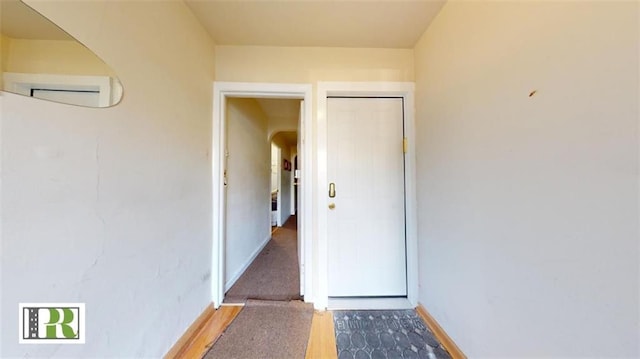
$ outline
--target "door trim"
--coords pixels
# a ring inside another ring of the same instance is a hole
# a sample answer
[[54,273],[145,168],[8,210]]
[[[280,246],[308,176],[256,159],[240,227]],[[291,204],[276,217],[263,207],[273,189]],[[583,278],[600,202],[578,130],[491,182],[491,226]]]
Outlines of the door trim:
[[314,302],[312,287],[312,247],[311,242],[312,218],[312,187],[313,183],[312,174],[312,141],[304,139],[312,139],[312,122],[310,117],[312,113],[312,86],[308,84],[258,83],[224,82],[213,82],[213,106],[211,159],[212,169],[212,248],[211,289],[212,301],[216,309],[221,305],[224,298],[224,258],[225,250],[224,246],[225,220],[224,172],[226,140],[226,105],[226,99],[234,97],[296,99],[304,100],[305,109],[302,123],[299,129],[299,134],[303,139],[301,147],[298,154],[301,173],[300,184],[303,189],[300,194],[300,218],[298,231],[301,235],[299,243],[303,253],[303,257],[300,263],[301,273],[301,281],[304,281],[304,302]]
[[[415,169],[416,165],[415,152],[415,134],[414,83],[410,82],[318,82],[317,89],[317,166],[318,170],[316,179],[320,190],[316,198],[317,220],[317,233],[318,237],[317,250],[319,280],[314,299],[314,305],[317,310],[333,309],[328,296],[328,271],[329,261],[328,252],[327,215],[329,202],[324,190],[328,188],[327,159],[327,97],[335,96],[348,97],[402,97],[404,101],[404,126],[405,136],[408,140],[408,146],[405,162],[406,189],[405,193],[406,207],[406,240],[407,262],[407,300],[412,307],[417,306],[418,292],[418,255]],[[367,309],[375,304],[373,300],[366,298],[354,298],[349,301],[363,309]]]

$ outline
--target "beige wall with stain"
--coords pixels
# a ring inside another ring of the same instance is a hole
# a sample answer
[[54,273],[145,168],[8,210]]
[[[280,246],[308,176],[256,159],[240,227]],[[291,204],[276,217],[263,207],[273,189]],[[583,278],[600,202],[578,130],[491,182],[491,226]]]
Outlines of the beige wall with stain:
[[639,27],[637,2],[488,2],[454,1],[447,3],[415,48],[416,83],[420,300],[469,357],[639,357],[639,230],[638,211]]

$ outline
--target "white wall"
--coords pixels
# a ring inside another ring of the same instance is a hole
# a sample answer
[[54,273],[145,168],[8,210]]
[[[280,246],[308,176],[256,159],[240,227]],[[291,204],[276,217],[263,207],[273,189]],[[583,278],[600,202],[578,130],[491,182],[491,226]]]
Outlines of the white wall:
[[284,225],[289,218],[291,214],[291,195],[292,197],[290,182],[291,184],[291,176],[292,172],[284,169],[283,165],[284,159],[285,159],[291,163],[291,157],[290,148],[285,144],[283,144],[281,154],[281,158],[280,165],[282,169],[280,181],[281,181],[281,188],[282,192],[280,197],[281,201],[280,222]]
[[273,192],[278,190],[278,162],[280,158],[279,151],[279,147],[272,143],[271,146],[271,191]]
[[415,48],[416,77],[418,186],[420,257],[420,300],[469,357],[639,357],[638,149],[639,53],[638,6],[636,2],[453,2],[447,3]]
[[270,215],[271,205],[270,198],[271,148],[267,136],[267,119],[254,99],[232,99],[227,101],[227,146],[229,155],[227,159],[227,175],[228,179],[226,205],[227,205],[225,251],[226,258],[225,269],[225,282],[228,288],[239,277],[262,247],[270,238]]
[[[105,0],[88,2],[28,2],[79,39],[113,67],[125,87],[124,99],[114,108],[92,109],[52,103],[3,93],[1,109],[2,179],[1,328],[0,357],[49,357],[156,358],[161,357],[211,301],[211,130],[214,47],[209,37],[182,2],[126,2]],[[18,302],[76,302],[86,302],[86,345],[18,345],[17,330]]]
[[284,225],[287,221],[291,215],[291,196],[293,195],[291,189],[291,179],[292,171],[281,171],[282,195],[281,197],[282,201],[282,206],[280,214],[281,214],[281,223]]
[[277,223],[284,225],[291,215],[291,198],[292,194],[291,187],[291,171],[284,170],[284,160],[291,162],[291,150],[287,144],[276,135],[273,140],[272,145],[279,150],[274,153],[272,150],[272,190],[278,187],[278,181],[280,185],[280,190],[278,196],[279,217]]
[[279,197],[280,199],[279,205],[281,206],[280,217],[280,223],[283,225],[288,220],[291,215],[291,196],[293,196],[291,185],[291,178],[293,174],[292,170],[288,171],[284,169],[284,160],[287,159],[293,168],[291,148],[282,133],[277,133],[272,140],[281,150],[279,159],[280,173],[281,192]]

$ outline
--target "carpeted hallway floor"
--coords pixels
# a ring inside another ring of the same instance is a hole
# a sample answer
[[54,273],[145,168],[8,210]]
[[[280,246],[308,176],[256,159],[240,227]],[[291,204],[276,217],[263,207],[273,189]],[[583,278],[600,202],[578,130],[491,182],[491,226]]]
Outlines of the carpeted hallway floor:
[[304,358],[313,315],[313,306],[300,301],[296,217],[292,216],[283,226],[272,233],[272,238],[250,266],[225,295],[224,303],[245,303],[245,306],[204,357],[206,359],[223,358],[227,359],[272,358]]
[[208,352],[203,359],[283,359],[287,358],[300,359],[304,358],[310,331],[313,314],[313,305],[297,301],[262,301],[248,300],[243,309]]
[[291,216],[284,225],[272,234],[272,238],[250,266],[226,294],[224,303],[243,303],[250,299],[287,301],[300,299],[300,290],[299,273],[297,253],[297,241],[296,216]]

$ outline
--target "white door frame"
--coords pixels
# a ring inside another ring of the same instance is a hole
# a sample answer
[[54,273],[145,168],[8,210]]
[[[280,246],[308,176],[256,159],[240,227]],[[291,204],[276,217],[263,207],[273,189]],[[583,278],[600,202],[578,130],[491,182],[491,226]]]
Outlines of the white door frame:
[[[345,308],[376,309],[408,308],[415,307],[418,301],[418,255],[415,170],[416,165],[414,131],[415,133],[414,83],[410,82],[318,82],[317,89],[317,168],[318,194],[317,198],[318,260],[319,283],[314,303],[315,309],[341,309]],[[329,264],[327,228],[328,200],[327,191],[328,187],[327,164],[327,96],[339,96],[402,97],[404,101],[404,124],[405,136],[408,140],[408,147],[405,161],[406,195],[407,261],[407,299],[351,299],[330,301],[328,295],[328,268]]]
[[302,234],[298,244],[301,248],[303,255],[300,265],[301,269],[301,279],[304,283],[304,298],[306,302],[313,302],[312,279],[312,262],[311,258],[312,250],[311,239],[312,221],[312,160],[312,123],[311,119],[312,109],[312,86],[308,84],[248,83],[230,82],[214,82],[213,87],[212,159],[212,266],[211,271],[212,299],[215,309],[220,306],[224,298],[224,262],[225,248],[224,244],[225,222],[224,172],[226,139],[226,99],[232,97],[297,99],[304,100],[305,111],[299,134],[302,138],[302,145],[299,151],[299,166],[301,170],[300,183],[303,189],[300,194],[300,218],[298,231]]

